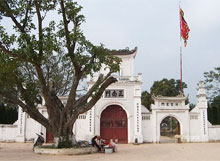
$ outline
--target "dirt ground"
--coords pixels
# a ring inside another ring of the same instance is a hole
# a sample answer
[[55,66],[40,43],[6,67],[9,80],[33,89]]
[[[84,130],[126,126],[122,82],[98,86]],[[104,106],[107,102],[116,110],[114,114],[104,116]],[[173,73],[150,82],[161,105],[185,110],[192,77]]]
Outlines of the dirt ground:
[[186,143],[188,144],[182,143],[179,144],[175,143],[153,144],[142,144],[138,145],[128,144],[124,144],[118,145],[118,152],[110,154],[99,153],[84,155],[71,155],[67,156],[63,155],[59,156],[60,155],[41,155],[33,153],[32,148],[33,143],[0,143],[0,161],[220,161],[220,143]]

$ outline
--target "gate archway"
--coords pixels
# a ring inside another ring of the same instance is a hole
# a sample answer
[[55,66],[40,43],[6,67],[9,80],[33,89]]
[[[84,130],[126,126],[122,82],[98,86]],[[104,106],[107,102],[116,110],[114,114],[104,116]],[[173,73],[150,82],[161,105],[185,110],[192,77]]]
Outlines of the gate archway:
[[180,142],[181,141],[179,137],[181,133],[180,132],[180,124],[179,122],[175,117],[171,116],[166,116],[168,117],[164,118],[160,124],[160,141],[161,143],[165,142],[172,143]]
[[108,141],[113,140],[114,142],[123,143],[128,143],[128,134],[127,119],[127,115],[125,111],[121,106],[117,105],[110,105],[101,113],[100,126],[100,134],[103,139]]

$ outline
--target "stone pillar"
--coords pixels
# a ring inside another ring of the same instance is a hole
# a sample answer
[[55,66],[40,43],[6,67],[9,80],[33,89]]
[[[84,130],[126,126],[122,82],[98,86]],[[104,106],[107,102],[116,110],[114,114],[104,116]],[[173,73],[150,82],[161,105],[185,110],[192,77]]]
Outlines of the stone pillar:
[[152,125],[150,126],[152,126],[151,131],[152,135],[151,133],[152,137],[152,142],[154,143],[158,143],[157,136],[158,131],[157,133],[158,129],[157,128],[157,112],[156,107],[158,104],[158,103],[156,100],[154,105],[153,103],[151,106],[152,111],[151,120]]
[[200,114],[200,118],[201,134],[201,141],[203,142],[207,142],[209,140],[208,137],[208,124],[207,109],[208,107],[207,100],[206,96],[207,97],[203,82],[201,82],[199,83],[198,96],[197,94],[198,100],[198,105],[197,105],[199,108]]
[[134,116],[134,133],[133,142],[136,143],[143,143],[142,125],[141,107],[141,101],[140,99],[136,99],[135,102],[134,107],[135,105]]
[[93,138],[91,137],[94,136],[95,134],[94,128],[95,130],[94,121],[94,108],[96,107],[94,107],[88,111],[88,129],[89,127],[88,132],[89,137]]
[[26,127],[25,129],[26,125],[26,114],[19,106],[18,119],[18,127],[17,131],[16,142],[25,142],[25,131]]

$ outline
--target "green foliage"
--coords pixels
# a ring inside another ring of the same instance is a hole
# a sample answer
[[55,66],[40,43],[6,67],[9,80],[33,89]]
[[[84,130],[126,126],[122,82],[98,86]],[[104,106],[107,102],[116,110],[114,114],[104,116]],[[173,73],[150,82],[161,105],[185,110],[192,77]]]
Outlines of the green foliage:
[[18,112],[16,107],[12,105],[3,103],[2,101],[0,104],[0,124],[13,124],[18,118]]
[[217,68],[213,68],[215,69],[208,72],[206,72],[204,73],[205,81],[206,89],[208,92],[208,96],[209,100],[211,100],[217,96],[219,95],[220,89],[220,67],[215,67]]
[[[3,0],[0,5],[0,17],[4,20],[12,21],[14,24],[14,30],[15,34],[9,34],[9,33],[2,22],[0,26],[0,39],[1,45],[5,46],[8,50],[7,52],[0,48],[0,53],[1,61],[6,63],[1,63],[0,72],[0,87],[5,87],[5,82],[10,83],[10,87],[14,90],[18,83],[22,84],[31,85],[31,89],[26,89],[29,91],[24,95],[32,95],[32,104],[40,103],[40,82],[34,65],[39,64],[42,66],[47,85],[53,82],[55,86],[56,94],[61,95],[67,94],[71,87],[73,81],[75,66],[80,67],[79,71],[84,71],[83,73],[82,79],[86,77],[88,74],[93,75],[93,73],[99,71],[104,63],[113,73],[119,70],[120,59],[106,52],[103,44],[96,46],[86,39],[80,27],[81,23],[85,22],[85,17],[80,14],[82,7],[75,2],[68,0],[64,1],[66,15],[68,22],[64,22],[64,20],[59,20],[59,15],[62,16],[62,7],[59,6],[59,1],[55,0],[48,0],[36,2],[32,0],[28,1],[17,0],[9,1]],[[49,13],[53,11],[58,8],[57,21],[53,20],[48,23],[50,24],[43,23]],[[38,28],[39,24],[32,18],[38,14],[35,6],[39,7],[41,22],[43,24],[42,28]],[[73,28],[68,33],[69,38],[67,38],[65,28],[66,23]],[[12,19],[13,15],[16,19]],[[71,47],[67,46],[69,45],[74,45]],[[72,63],[75,63],[74,68]]]
[[[151,94],[154,94],[156,96],[160,96],[158,95],[165,96],[176,96],[180,94],[181,93],[180,88],[180,80],[170,79],[171,80],[165,79],[164,79],[160,81],[155,81],[152,87],[151,88]],[[187,88],[187,86],[183,81],[182,85],[182,89]]]
[[[106,87],[118,80],[110,76],[113,73],[119,71],[119,65],[122,60],[108,52],[105,48],[103,44],[98,45],[94,45],[85,37],[81,28],[81,24],[85,21],[85,17],[81,14],[82,6],[71,0],[42,0],[44,1],[30,0],[26,1],[20,0],[1,0],[0,7],[0,97],[9,103],[17,104],[34,119],[47,128],[55,136],[66,135],[67,131],[72,132],[71,128],[79,114],[88,111],[98,100]],[[83,85],[88,74],[92,76],[94,73],[99,71],[104,65],[108,72],[106,76],[100,76],[94,87],[90,88],[88,92],[83,94],[79,93]],[[38,111],[37,106],[44,99],[48,114],[48,120]],[[68,99],[67,104],[63,105],[61,100],[57,96],[67,95]],[[12,28],[7,26],[11,24]],[[67,125],[69,130],[66,131]],[[62,108],[68,108],[65,110]]]
[[161,123],[160,126],[161,130],[160,134],[161,132],[161,136],[175,137],[173,136],[178,134],[179,123],[177,119],[171,116],[167,116],[169,117],[164,118]]
[[19,65],[19,63],[16,59],[12,58],[0,51],[0,87],[4,89],[6,89],[7,88],[10,92],[14,87],[14,86],[16,83],[16,79],[17,69]]
[[146,91],[143,91],[141,97],[142,106],[143,104],[149,111],[150,109],[150,107],[153,102],[154,102],[152,98],[150,97],[152,97],[151,94]]
[[190,111],[196,106],[195,104],[191,103],[190,104],[189,103],[189,102],[188,98],[185,103],[186,104],[188,104],[189,104],[189,105]]
[[218,96],[217,96],[209,103],[208,110],[208,119],[210,122],[211,123],[214,125],[219,125],[220,123],[220,95]]
[[[142,104],[150,110],[150,105],[154,102],[152,98],[153,94],[155,96],[176,96],[180,94],[181,93],[180,86],[180,80],[171,79],[169,80],[164,78],[160,81],[155,81],[150,89],[150,93],[146,91],[143,91],[142,94],[141,98]],[[184,82],[182,82],[182,89],[187,88],[187,84]],[[187,101],[189,100],[185,100]],[[187,103],[189,102],[185,102]]]

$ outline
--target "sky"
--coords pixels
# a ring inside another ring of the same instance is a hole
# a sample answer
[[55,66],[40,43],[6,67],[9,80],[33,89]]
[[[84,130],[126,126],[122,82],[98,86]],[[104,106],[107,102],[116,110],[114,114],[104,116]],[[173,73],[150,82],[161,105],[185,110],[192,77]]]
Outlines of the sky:
[[84,33],[88,40],[97,45],[101,43],[105,45],[106,48],[113,49],[125,49],[127,46],[132,51],[137,45],[138,49],[134,64],[135,72],[134,74],[142,73],[143,84],[142,87],[142,91],[146,90],[149,91],[154,81],[159,81],[164,78],[171,79],[171,78],[180,79],[180,50],[179,7],[179,3],[185,14],[184,15],[190,29],[189,38],[187,47],[183,47],[183,80],[189,87],[183,91],[189,98],[190,102],[195,104],[197,101],[196,96],[197,92],[198,82],[204,79],[203,73],[214,69],[214,67],[220,66],[220,0],[181,0],[181,4],[179,0],[77,0],[78,3],[83,6],[82,12],[86,18],[86,22],[82,25]]

